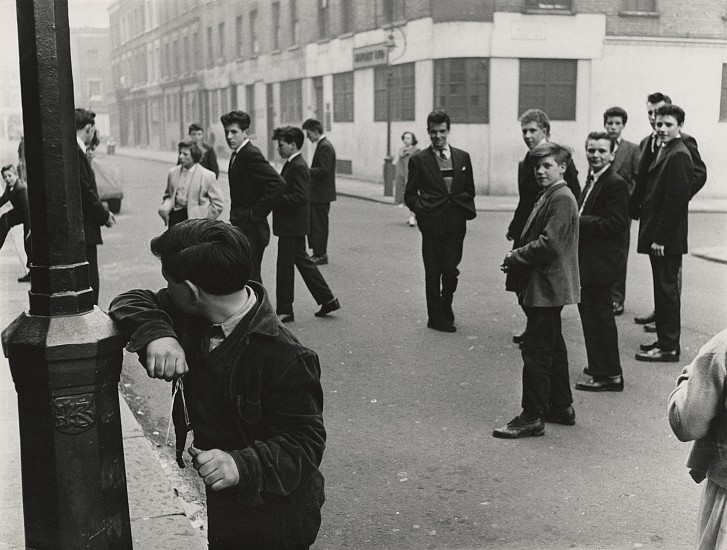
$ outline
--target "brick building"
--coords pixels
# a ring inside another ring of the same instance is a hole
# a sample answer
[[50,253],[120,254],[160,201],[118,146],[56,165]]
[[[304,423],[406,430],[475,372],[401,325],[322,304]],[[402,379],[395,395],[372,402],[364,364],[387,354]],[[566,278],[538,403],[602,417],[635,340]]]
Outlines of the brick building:
[[219,115],[234,108],[248,111],[253,119],[253,139],[272,158],[275,152],[269,139],[272,127],[286,123],[300,124],[306,117],[320,118],[337,149],[340,173],[379,182],[386,153],[387,81],[391,77],[392,144],[395,150],[402,132],[411,129],[426,144],[425,119],[432,108],[445,107],[454,119],[450,142],[472,153],[478,193],[515,195],[517,162],[525,153],[516,117],[528,107],[541,107],[553,118],[552,139],[573,146],[580,171],[586,168],[582,145],[587,132],[602,127],[601,112],[616,104],[631,113],[625,137],[636,142],[650,131],[645,111],[645,96],[652,91],[664,91],[687,111],[686,130],[698,139],[711,176],[702,196],[727,196],[716,175],[727,172],[727,158],[718,151],[718,144],[727,134],[727,6],[723,0],[613,0],[604,3],[593,0],[449,0],[437,3],[431,0],[116,0],[109,8],[112,49],[112,71],[119,111],[120,144],[172,150],[190,122],[201,122],[223,152],[225,148]]

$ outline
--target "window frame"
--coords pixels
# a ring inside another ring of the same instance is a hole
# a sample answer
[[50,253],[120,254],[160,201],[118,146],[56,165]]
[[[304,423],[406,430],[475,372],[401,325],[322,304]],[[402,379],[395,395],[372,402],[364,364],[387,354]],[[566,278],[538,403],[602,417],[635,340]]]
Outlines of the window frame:
[[392,96],[391,121],[414,121],[416,110],[416,66],[414,62],[395,65],[382,65],[374,67],[374,122],[385,122],[387,119],[386,115],[387,105],[386,95],[387,91],[387,71],[392,70]]
[[333,74],[333,121],[342,123],[347,122],[354,122],[355,96],[355,80],[354,71]]
[[[551,120],[575,121],[577,113],[578,81],[578,62],[574,59],[559,59],[523,58],[519,61],[519,91],[518,112],[521,113],[530,108],[537,108],[546,112]],[[558,65],[562,68],[572,68],[572,79],[566,82],[553,77]],[[553,93],[550,91],[560,89],[572,89],[572,97],[565,97],[569,102],[566,108],[557,103],[563,101],[563,97]],[[543,64],[527,76],[528,64],[532,68],[536,62]],[[537,90],[526,95],[524,86]],[[542,87],[542,92],[537,92],[538,87]],[[533,99],[538,95],[542,95],[540,99]]]
[[[490,58],[482,57],[460,57],[456,58],[434,59],[433,82],[433,109],[446,109],[453,123],[474,124],[488,124],[489,120],[491,69]],[[471,77],[482,74],[476,71],[479,64],[484,64],[484,82],[479,82]],[[480,98],[478,105],[472,105],[474,96]],[[460,87],[460,91],[452,93],[453,86]],[[455,66],[460,63],[465,63],[461,69]],[[463,79],[457,79],[458,75],[462,75]],[[456,104],[463,101],[461,105]],[[444,97],[444,101],[439,100]]]
[[284,125],[289,124],[300,126],[303,121],[303,114],[302,89],[303,79],[293,79],[280,82],[279,97],[279,103],[280,123]]

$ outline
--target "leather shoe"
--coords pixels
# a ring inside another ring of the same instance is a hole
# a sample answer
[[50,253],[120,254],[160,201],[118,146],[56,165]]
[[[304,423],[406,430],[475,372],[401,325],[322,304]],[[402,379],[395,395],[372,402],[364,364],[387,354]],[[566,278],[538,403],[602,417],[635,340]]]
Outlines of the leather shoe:
[[317,265],[327,265],[328,263],[328,257],[327,255],[315,256],[315,255],[310,257],[311,260]]
[[638,351],[635,356],[635,359],[639,361],[650,362],[679,362],[680,356],[678,350],[666,351],[658,347],[655,347],[648,351]]
[[644,331],[648,333],[656,333],[656,324],[652,322],[644,325]]
[[644,325],[655,322],[655,312],[653,312],[645,316],[638,316],[634,318],[634,323]]
[[498,428],[493,431],[493,437],[500,438],[513,439],[530,436],[537,437],[544,435],[544,429],[545,425],[542,417],[530,422],[525,421],[518,415],[505,426]]
[[592,376],[592,372],[588,366],[585,366],[583,370],[583,374],[587,375],[588,376]]
[[433,321],[428,321],[427,326],[429,328],[442,332],[452,333],[456,332],[456,328],[453,323],[442,321],[437,322]]
[[317,317],[323,317],[334,311],[339,310],[341,307],[339,302],[337,298],[335,298],[322,305],[320,310],[314,314]]
[[22,277],[18,278],[17,281],[20,282],[24,283],[25,282],[31,282],[31,276],[29,272],[27,274]]
[[641,344],[639,347],[640,351],[644,351],[646,352],[658,347],[659,347],[659,343],[660,342],[656,341],[650,344]]
[[512,337],[512,342],[517,344],[521,344],[523,341],[525,337],[526,332],[527,331],[523,330],[521,332],[513,334]]
[[291,313],[285,314],[278,314],[278,318],[281,323],[289,323],[294,322],[295,318],[294,319],[294,315],[291,311]]
[[576,421],[575,409],[571,406],[563,408],[551,408],[545,415],[545,422],[557,423],[569,426],[575,425]]
[[623,315],[624,311],[624,307],[623,303],[615,302],[613,302],[613,312],[615,316]]
[[623,391],[624,384],[622,375],[615,375],[617,376],[603,377],[591,377],[587,382],[580,382],[575,384],[575,389],[584,391],[597,392],[601,392],[610,391],[619,392]]

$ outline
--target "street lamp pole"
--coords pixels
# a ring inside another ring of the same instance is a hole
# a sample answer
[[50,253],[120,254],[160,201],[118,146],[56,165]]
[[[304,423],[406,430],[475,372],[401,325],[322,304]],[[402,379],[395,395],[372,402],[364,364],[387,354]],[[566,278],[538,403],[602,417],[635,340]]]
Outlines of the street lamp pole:
[[106,314],[94,306],[85,248],[74,111],[67,0],[16,0],[23,117],[31,225],[31,286],[28,312],[21,313],[2,333],[3,350],[8,360],[18,396],[25,543],[28,548],[79,549],[132,549],[132,543],[117,387],[122,363],[123,338]]
[[393,196],[395,172],[391,148],[392,99],[393,69],[390,60],[390,52],[396,45],[394,39],[393,32],[391,32],[385,44],[387,49],[387,69],[386,92],[387,105],[386,112],[386,149],[387,153],[384,162],[383,174],[384,178],[384,196],[389,197]]

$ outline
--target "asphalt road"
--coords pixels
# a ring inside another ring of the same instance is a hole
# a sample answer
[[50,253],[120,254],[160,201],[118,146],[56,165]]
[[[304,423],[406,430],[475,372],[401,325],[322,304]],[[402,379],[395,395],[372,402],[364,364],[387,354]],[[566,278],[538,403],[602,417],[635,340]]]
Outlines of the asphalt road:
[[[590,394],[574,391],[577,424],[573,427],[547,425],[545,437],[511,441],[494,439],[490,432],[519,412],[521,357],[509,337],[525,322],[512,294],[504,292],[504,278],[498,267],[509,247],[503,236],[511,213],[482,212],[469,224],[459,286],[454,303],[458,333],[445,334],[427,330],[419,232],[406,226],[406,211],[396,207],[342,197],[331,208],[330,264],[321,268],[343,309],[325,320],[313,317],[317,307],[299,278],[296,282],[295,324],[289,325],[302,342],[321,355],[328,445],[322,467],[327,483],[327,500],[316,548],[456,549],[559,549],[684,548],[692,546],[700,488],[692,482],[684,465],[690,448],[673,437],[666,418],[666,400],[682,367],[710,337],[727,325],[727,266],[688,256],[684,259],[682,364],[645,364],[632,359],[638,344],[653,340],[631,321],[652,308],[649,260],[631,253],[625,315],[617,319],[626,387],[622,394]],[[103,161],[118,165],[126,177],[125,197],[116,227],[104,231],[105,244],[100,249],[102,308],[119,292],[134,287],[158,289],[164,285],[158,262],[148,251],[148,241],[164,229],[156,213],[174,153],[168,164],[109,156]],[[170,399],[168,384],[148,379],[134,357],[127,355],[123,372],[124,392],[151,440],[163,443]],[[690,242],[702,246],[724,245],[727,235],[727,214],[693,214],[690,218]],[[574,383],[585,363],[583,336],[575,305],[564,308],[563,323]],[[275,237],[263,260],[265,286],[274,291]],[[171,449],[160,445],[161,458],[171,463]],[[195,490],[181,484],[188,497]]]

